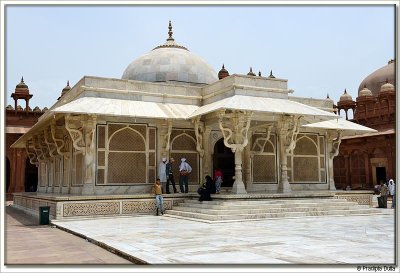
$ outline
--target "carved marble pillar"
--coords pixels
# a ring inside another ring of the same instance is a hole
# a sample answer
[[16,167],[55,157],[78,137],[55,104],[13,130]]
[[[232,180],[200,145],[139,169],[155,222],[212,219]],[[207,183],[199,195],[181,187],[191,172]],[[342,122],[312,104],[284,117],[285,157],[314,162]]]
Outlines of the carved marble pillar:
[[278,185],[278,192],[285,193],[291,192],[290,184],[288,180],[287,165],[287,159],[288,155],[292,153],[296,145],[296,141],[300,128],[300,120],[302,116],[293,116],[285,115],[278,121],[277,128],[279,144],[280,162],[280,179]]
[[[163,157],[170,158],[170,138],[172,130],[172,120],[168,120],[165,124],[162,124],[159,128],[160,140],[161,148],[161,152],[160,157]],[[156,162],[160,162],[162,158],[158,158],[160,159]]]
[[211,157],[213,152],[212,149],[211,151],[212,147],[210,147],[211,127],[209,126],[205,126],[204,132],[203,135],[203,144],[204,149],[203,164],[203,172],[200,181],[202,181],[202,178],[208,175],[212,176]]
[[342,132],[338,130],[336,135],[332,132],[331,131],[327,133],[327,141],[329,157],[328,160],[328,178],[329,184],[328,189],[331,190],[336,190],[334,178],[333,163],[333,158],[337,156],[339,152],[339,147],[341,142],[342,136]]
[[[193,119],[193,120],[196,138],[196,149],[199,155],[199,175],[203,174],[203,161],[205,152],[204,139],[204,126],[200,120],[200,116]],[[202,183],[202,177],[201,176],[198,183]]]
[[94,114],[90,116],[88,116],[83,127],[85,139],[85,152],[84,156],[85,168],[85,176],[83,184],[82,194],[95,194],[95,175],[94,175],[96,171],[95,167],[95,163],[96,147],[95,148],[96,124],[97,118]]
[[[68,148],[67,142],[69,138],[68,134],[63,126],[57,126],[55,122],[52,122],[50,126],[51,134],[53,141],[56,146],[57,155],[61,156],[62,162],[60,173],[61,178],[60,189],[60,193],[69,193],[71,185],[70,182],[71,175],[70,171],[71,163],[70,158],[71,160],[71,154]],[[64,168],[68,165],[68,169]],[[68,189],[64,189],[65,186]]]
[[76,116],[67,115],[65,118],[65,127],[69,133],[73,142],[73,146],[76,150],[81,151],[84,157],[84,166],[81,166],[84,168],[85,172],[83,181],[82,194],[95,194],[95,155],[96,151],[95,144],[95,139],[96,121],[97,119],[95,115],[83,116],[84,115]]
[[219,114],[219,126],[224,138],[224,143],[226,147],[230,148],[235,155],[235,181],[232,188],[232,192],[238,194],[247,193],[243,182],[242,173],[242,156],[244,148],[248,143],[248,132],[250,125],[251,120],[252,112],[240,111],[236,110],[226,114],[226,110],[221,110]]

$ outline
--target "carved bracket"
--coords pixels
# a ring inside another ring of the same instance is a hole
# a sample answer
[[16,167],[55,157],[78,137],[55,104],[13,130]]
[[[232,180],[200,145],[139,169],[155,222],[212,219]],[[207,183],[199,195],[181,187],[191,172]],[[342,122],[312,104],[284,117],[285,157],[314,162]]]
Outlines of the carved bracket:
[[44,140],[48,148],[49,154],[52,158],[53,157],[57,155],[57,147],[55,143],[54,143],[52,138],[51,133],[48,129],[49,128],[45,128],[43,131],[44,136]]
[[51,134],[54,142],[56,146],[57,152],[59,155],[64,156],[65,154],[66,153],[61,150],[64,148],[65,144],[65,142],[63,138],[57,138],[56,135],[57,128],[55,123],[52,123],[50,129],[51,127]]
[[[263,125],[263,127],[267,126],[266,129],[265,135],[262,137],[258,137],[255,141],[251,150],[255,153],[260,153],[264,151],[265,146],[270,138],[270,134],[272,130],[272,126],[271,124],[269,125]],[[252,128],[254,132],[254,130],[256,128]],[[258,128],[260,128],[259,126]]]
[[[234,111],[231,113],[226,114],[226,110],[219,111],[219,127],[224,137],[224,142],[225,146],[231,148],[234,153],[238,149],[242,150],[248,143],[248,132],[250,127],[252,112],[242,111]],[[226,121],[223,120],[226,119]]]
[[341,143],[342,137],[342,131],[337,131],[337,137],[332,142],[332,149],[329,154],[331,159],[332,159],[338,155],[339,151],[339,147]]
[[286,137],[284,144],[286,148],[285,149],[287,154],[292,154],[296,146],[297,136],[300,130],[300,125],[301,125],[300,121],[303,116],[290,116],[292,117],[286,119],[286,121],[291,128],[289,128],[287,132]]
[[32,151],[33,148],[31,146],[28,140],[25,147],[26,151],[26,152],[28,156],[30,163],[37,166],[38,168],[39,162],[37,156],[37,155],[34,150]]
[[164,143],[163,150],[166,152],[168,152],[170,148],[170,138],[172,130],[172,120],[168,120],[167,132],[164,136]]
[[201,157],[205,156],[204,155],[203,139],[204,129],[202,125],[201,127],[200,120],[200,115],[193,120],[195,126],[196,144],[196,149],[200,156]]
[[40,163],[41,162],[45,160],[45,157],[40,145],[39,138],[38,136],[33,136],[32,139],[33,148],[36,154],[37,159]]
[[77,150],[82,152],[85,153],[85,148],[86,148],[83,137],[82,131],[76,126],[77,122],[80,126],[81,124],[81,116],[77,117],[72,117],[71,115],[67,115],[65,118],[65,127],[66,129],[69,133],[71,137],[73,143],[73,147]]

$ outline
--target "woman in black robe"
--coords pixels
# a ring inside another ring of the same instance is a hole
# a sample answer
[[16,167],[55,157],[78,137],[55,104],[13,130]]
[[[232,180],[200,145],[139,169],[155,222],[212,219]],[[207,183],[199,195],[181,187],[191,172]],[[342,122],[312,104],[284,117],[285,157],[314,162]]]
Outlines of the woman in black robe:
[[200,194],[199,201],[212,201],[212,199],[210,195],[211,193],[213,181],[211,177],[208,174],[205,178],[206,181],[203,184],[199,189],[198,193]]

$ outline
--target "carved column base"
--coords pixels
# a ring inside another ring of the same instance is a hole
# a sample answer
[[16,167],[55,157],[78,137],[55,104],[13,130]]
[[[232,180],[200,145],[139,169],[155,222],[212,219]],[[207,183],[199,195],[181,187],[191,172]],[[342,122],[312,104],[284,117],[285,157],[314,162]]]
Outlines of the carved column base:
[[336,182],[332,179],[330,179],[329,184],[329,190],[336,190],[335,183]]
[[287,181],[281,181],[278,186],[278,193],[288,193],[292,192],[290,185],[291,184]]
[[235,181],[232,188],[232,193],[239,194],[247,194],[247,192],[244,185],[243,181],[239,181],[241,182],[235,180]]
[[92,184],[84,184],[82,188],[82,190],[81,194],[84,195],[94,195],[95,193],[94,188]]

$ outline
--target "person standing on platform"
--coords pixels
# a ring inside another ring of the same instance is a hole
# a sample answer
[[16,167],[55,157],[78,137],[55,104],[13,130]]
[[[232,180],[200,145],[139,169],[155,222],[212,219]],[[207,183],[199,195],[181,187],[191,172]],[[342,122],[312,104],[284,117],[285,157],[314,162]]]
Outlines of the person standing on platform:
[[171,157],[169,161],[166,165],[167,182],[166,187],[166,193],[169,194],[170,192],[169,186],[170,184],[171,183],[173,187],[174,193],[177,193],[177,191],[174,179],[173,172],[172,164],[176,161],[173,160],[175,159]]
[[380,193],[380,197],[378,197],[378,202],[379,206],[377,207],[382,208],[387,208],[387,197],[389,193],[388,188],[384,182],[383,181],[379,182],[381,183]]
[[162,216],[164,214],[163,201],[162,191],[161,186],[160,179],[156,179],[156,181],[154,185],[153,186],[153,194],[155,195],[156,201],[156,214],[158,217],[160,212]]
[[167,159],[164,157],[163,156],[162,161],[159,165],[159,177],[161,184],[162,188],[162,192],[165,193],[166,193],[167,174],[166,169],[167,163]]
[[395,193],[395,184],[393,179],[390,179],[388,183],[388,187],[389,193],[390,194],[392,199],[392,203],[391,208],[394,208],[395,206],[395,200],[396,202]]
[[181,163],[179,168],[180,176],[179,182],[180,188],[181,193],[188,193],[188,176],[191,172],[192,171],[192,167],[186,162],[186,158],[181,158]]

